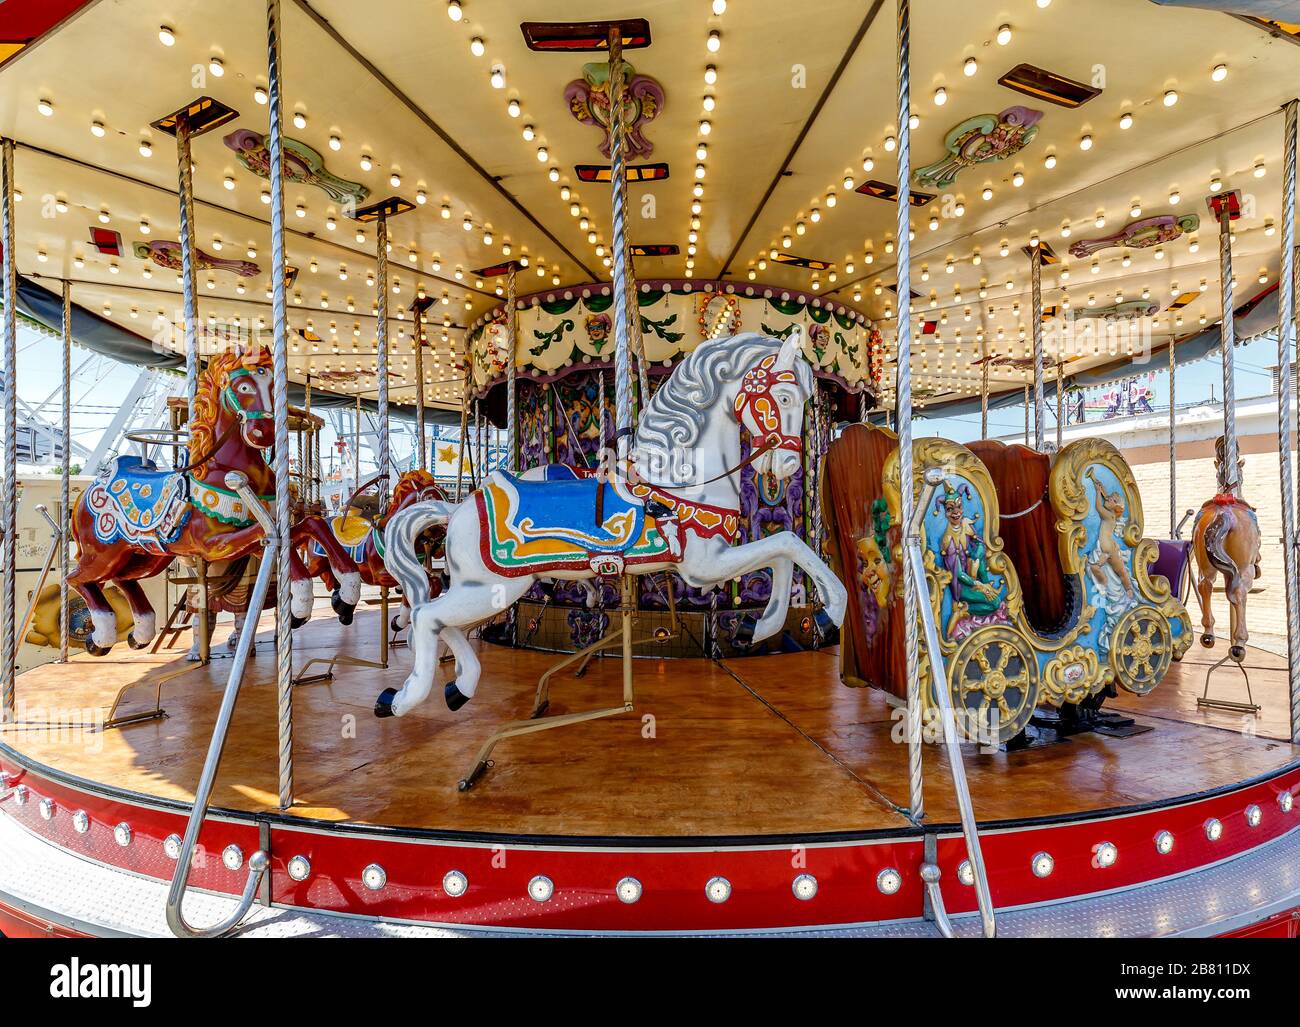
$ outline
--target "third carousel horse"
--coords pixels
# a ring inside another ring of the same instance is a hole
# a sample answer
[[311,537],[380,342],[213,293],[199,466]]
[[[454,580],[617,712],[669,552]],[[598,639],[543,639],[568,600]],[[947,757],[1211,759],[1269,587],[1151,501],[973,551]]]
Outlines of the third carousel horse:
[[1219,493],[1203,505],[1196,516],[1192,533],[1192,548],[1198,570],[1196,588],[1202,612],[1202,645],[1209,648],[1214,646],[1214,620],[1211,601],[1216,574],[1222,573],[1225,581],[1225,593],[1230,606],[1231,659],[1243,662],[1248,634],[1246,623],[1246,598],[1261,569],[1261,534],[1254,509],[1237,495],[1241,475],[1242,461],[1238,460],[1236,469],[1226,468],[1225,438],[1220,436],[1215,443],[1215,459]]
[[[446,496],[428,471],[416,469],[402,473],[396,484],[385,514],[375,521],[345,504],[344,513],[328,521],[329,529],[359,569],[362,580],[366,585],[395,588],[399,582],[386,571],[384,561],[383,531],[391,516],[413,503],[445,500]],[[336,588],[325,551],[318,540],[313,539],[308,542],[302,557],[309,577],[320,577],[329,588]],[[390,626],[398,632],[409,622],[409,605],[404,601]],[[430,568],[428,597],[436,596],[441,589],[440,575]],[[426,533],[441,552],[442,528],[436,528]],[[380,480],[376,478],[356,491],[361,491]],[[350,612],[343,623],[351,621]]]

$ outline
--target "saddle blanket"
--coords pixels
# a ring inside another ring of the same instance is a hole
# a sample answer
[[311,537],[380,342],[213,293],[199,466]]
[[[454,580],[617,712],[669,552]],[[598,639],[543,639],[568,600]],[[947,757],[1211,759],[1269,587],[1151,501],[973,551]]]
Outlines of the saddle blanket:
[[524,481],[499,470],[491,475],[475,497],[480,520],[481,553],[486,566],[504,576],[513,577],[559,570],[593,570],[599,574],[618,573],[627,564],[674,561],[674,549],[652,519],[646,517],[643,505],[617,479],[604,483],[599,523],[597,519],[597,490],[603,486],[593,477],[560,478],[544,481]]
[[[739,513],[737,509],[714,506],[683,498],[669,491],[638,481],[628,481],[625,486],[631,494],[643,502],[652,501],[667,507],[678,522],[680,532],[689,529],[702,539],[721,537],[729,543],[735,540],[739,526]],[[596,474],[594,469],[563,464],[550,464],[543,467],[544,481],[561,481],[588,478]]]
[[97,541],[106,545],[122,540],[155,555],[165,555],[167,546],[176,541],[189,516],[188,481],[184,474],[158,470],[154,464],[132,454],[114,458],[86,492],[86,501],[95,518],[94,531]]
[[[344,549],[354,563],[360,564],[365,561],[365,550],[367,541],[373,538],[376,551],[382,560],[384,553],[381,533],[373,527],[370,521],[351,510],[330,519],[329,526],[337,541]],[[309,552],[314,556],[329,557],[320,542],[313,538],[309,545]]]

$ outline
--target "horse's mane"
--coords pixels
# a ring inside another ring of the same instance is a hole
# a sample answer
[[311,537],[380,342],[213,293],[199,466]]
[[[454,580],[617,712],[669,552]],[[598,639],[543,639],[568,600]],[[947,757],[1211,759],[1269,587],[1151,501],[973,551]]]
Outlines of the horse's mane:
[[[782,340],[757,333],[746,333],[734,336],[724,336],[704,341],[683,360],[653,396],[641,416],[636,438],[637,457],[659,466],[672,466],[673,452],[695,445],[724,388],[738,381],[745,372],[765,357],[780,351]],[[795,360],[795,369],[801,389],[809,395],[813,389],[812,370],[805,359]]]
[[204,457],[203,461],[191,470],[197,476],[204,472],[216,437],[216,427],[221,405],[221,395],[228,382],[230,372],[240,367],[272,367],[271,349],[263,346],[257,346],[246,352],[235,350],[224,351],[213,356],[199,376],[195,398],[193,423],[189,425],[189,458]]
[[395,510],[400,507],[405,499],[416,492],[436,486],[436,482],[434,477],[428,470],[414,469],[401,474],[395,486],[389,504],[389,511]]

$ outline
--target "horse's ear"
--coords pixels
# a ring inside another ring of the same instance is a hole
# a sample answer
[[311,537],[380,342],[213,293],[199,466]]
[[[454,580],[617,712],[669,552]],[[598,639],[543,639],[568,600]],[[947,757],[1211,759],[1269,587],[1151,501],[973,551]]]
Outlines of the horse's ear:
[[793,370],[795,362],[801,354],[801,329],[796,324],[783,342],[776,364],[776,370]]

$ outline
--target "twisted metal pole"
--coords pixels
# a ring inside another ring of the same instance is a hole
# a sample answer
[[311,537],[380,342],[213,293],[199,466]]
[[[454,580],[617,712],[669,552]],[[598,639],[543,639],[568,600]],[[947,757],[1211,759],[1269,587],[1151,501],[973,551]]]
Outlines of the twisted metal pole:
[[[201,368],[198,337],[199,328],[197,296],[197,276],[191,142],[192,132],[187,113],[182,113],[177,116],[176,129],[179,192],[179,242],[181,253],[182,292],[186,370],[187,426],[195,424],[198,381]],[[196,592],[198,612],[194,622],[198,637],[200,661],[207,664],[210,657],[210,633],[206,561],[195,557],[194,566],[198,582]]]
[[0,145],[0,246],[3,250],[3,283],[4,315],[3,334],[4,407],[3,556],[2,613],[3,619],[2,666],[0,670],[0,723],[15,720],[16,594],[16,560],[17,506],[16,475],[17,460],[16,317],[17,286],[16,282],[14,148],[13,140],[6,137]]
[[1224,465],[1222,470],[1229,493],[1240,496],[1240,487],[1238,479],[1238,449],[1235,418],[1235,389],[1234,370],[1235,348],[1235,327],[1232,274],[1231,237],[1231,217],[1226,197],[1219,218],[1219,242],[1222,302],[1221,340],[1222,350],[1224,440]]
[[457,459],[455,494],[455,502],[460,503],[462,496],[463,475],[465,464],[465,457],[469,444],[467,440],[469,401],[469,376],[467,372],[462,399],[462,406],[460,422],[460,435]]
[[60,475],[60,617],[60,663],[66,663],[69,658],[69,614],[70,588],[68,581],[70,566],[70,544],[71,506],[70,489],[71,389],[71,354],[72,338],[71,315],[71,284],[65,279],[62,284],[62,363],[61,370],[62,392],[61,424],[63,453]]
[[1031,242],[1031,280],[1034,416],[1033,448],[1040,453],[1044,446],[1046,409],[1044,390],[1044,369],[1042,325],[1041,270],[1041,246]]
[[1024,416],[1025,421],[1024,428],[1024,445],[1030,446],[1030,387],[1027,383],[1023,388],[1023,394]]
[[1064,366],[1058,358],[1056,380],[1056,450],[1060,452],[1063,442],[1064,404],[1063,370]]
[[987,333],[981,340],[981,392],[980,396],[981,402],[980,408],[981,424],[981,439],[988,439],[989,386],[989,369]]
[[1279,420],[1278,433],[1282,504],[1282,526],[1287,615],[1290,729],[1293,742],[1300,742],[1300,583],[1297,579],[1296,514],[1294,507],[1294,480],[1291,449],[1293,419],[1290,381],[1296,337],[1295,246],[1295,223],[1297,160],[1297,111],[1300,101],[1293,99],[1285,105],[1283,195],[1278,311]]
[[506,317],[508,356],[507,365],[507,454],[505,464],[508,471],[513,473],[518,470],[517,378],[516,329],[516,269],[512,266],[507,277],[507,303]]
[[[387,512],[390,479],[389,396],[388,368],[389,364],[388,337],[388,235],[387,216],[381,209],[376,223],[377,287],[377,350],[376,354],[378,438],[379,483],[378,514],[382,518]],[[387,639],[387,634],[383,633],[380,638]]]
[[419,470],[427,470],[429,465],[426,438],[426,429],[424,365],[424,353],[425,333],[423,312],[417,312],[417,321],[415,333],[415,373],[417,381],[416,392],[416,408],[417,466]]
[[[269,144],[270,164],[268,182],[271,193],[271,253],[273,355],[273,398],[275,502],[275,543],[262,559],[276,558],[276,627],[279,799],[281,810],[293,805],[293,758],[291,594],[290,503],[289,466],[287,327],[284,229],[282,89],[280,0],[267,0]],[[253,633],[255,624],[246,629]],[[255,619],[260,611],[250,613]]]
[[621,56],[622,44],[622,27],[616,24],[609,29],[608,45],[610,123],[610,146],[612,197],[612,280],[615,340],[616,446],[620,461],[627,456],[631,429],[629,304],[628,281],[628,253],[626,231],[626,207],[625,128],[622,115],[625,83],[625,72]]
[[1174,342],[1171,337],[1168,349],[1169,379],[1169,426],[1168,451],[1169,469],[1170,539],[1176,539],[1178,528],[1176,457],[1176,358]]
[[[897,290],[898,302],[896,411],[901,501],[900,519],[905,531],[912,523],[915,503],[912,442],[911,349],[912,344],[910,250],[910,0],[897,0],[897,99],[898,129],[897,164],[898,195],[896,201],[898,262]],[[920,595],[912,575],[903,575],[903,585],[907,695],[906,725],[909,754],[909,805],[911,818],[918,823],[924,816],[922,749],[922,698],[920,684],[918,624]]]

